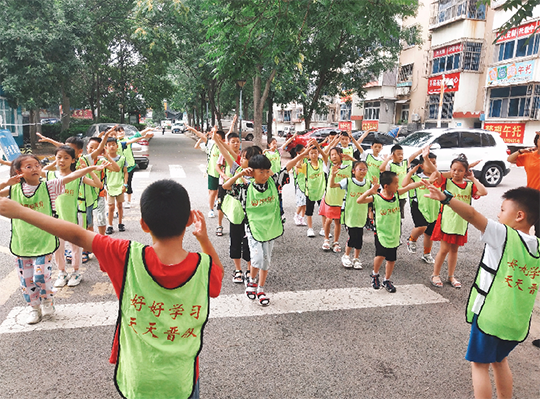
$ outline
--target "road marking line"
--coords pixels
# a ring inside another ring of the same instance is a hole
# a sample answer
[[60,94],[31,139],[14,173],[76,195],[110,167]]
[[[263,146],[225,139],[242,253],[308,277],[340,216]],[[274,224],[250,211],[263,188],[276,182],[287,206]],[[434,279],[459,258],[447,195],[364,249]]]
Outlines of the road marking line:
[[[20,284],[18,274],[18,270],[14,268],[6,277],[0,281],[0,288],[1,286],[0,295],[0,306],[4,305],[14,292],[19,288]],[[0,247],[1,249],[5,247]]]
[[180,165],[169,165],[170,175],[171,178],[186,178],[186,174],[182,166]]
[[97,282],[99,283],[95,283],[92,287],[92,291],[88,292],[90,296],[104,296],[108,295],[115,294],[113,286],[110,282]]
[[[263,316],[278,314],[297,313],[395,306],[403,306],[444,303],[448,300],[425,286],[421,284],[409,285],[397,286],[397,293],[391,294],[382,290],[374,290],[370,288],[348,288],[276,293],[270,296],[272,302],[269,307],[262,307],[254,301],[248,300],[245,294],[233,295],[225,295],[211,300],[210,318],[219,318]],[[25,320],[28,315],[28,307],[14,307],[0,326],[0,334],[32,331],[115,325],[117,316],[118,306],[117,301],[93,303],[94,302],[63,305],[56,305],[56,312],[53,319],[45,320],[35,325],[26,325]]]
[[146,170],[137,170],[133,175],[133,179],[135,180],[147,178],[147,179],[150,178],[150,173],[152,169],[152,164],[149,164]]
[[12,254],[9,248],[2,246],[0,246],[0,252],[3,253],[10,255],[12,255]]

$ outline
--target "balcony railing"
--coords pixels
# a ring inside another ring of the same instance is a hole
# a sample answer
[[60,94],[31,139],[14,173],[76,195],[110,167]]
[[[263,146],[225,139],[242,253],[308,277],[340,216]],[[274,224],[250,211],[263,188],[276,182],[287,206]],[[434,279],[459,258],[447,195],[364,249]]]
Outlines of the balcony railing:
[[435,3],[431,3],[430,29],[461,19],[468,19],[485,20],[486,16],[486,9],[484,4],[478,5],[476,0],[446,0]]

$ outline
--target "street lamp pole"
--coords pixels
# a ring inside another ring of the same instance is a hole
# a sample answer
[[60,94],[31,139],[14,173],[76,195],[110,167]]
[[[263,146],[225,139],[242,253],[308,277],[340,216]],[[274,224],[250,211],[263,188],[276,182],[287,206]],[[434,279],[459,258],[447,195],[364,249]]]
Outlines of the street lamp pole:
[[441,77],[440,94],[439,103],[438,114],[437,123],[437,127],[439,128],[441,127],[442,113],[443,102],[444,98],[445,84],[445,75],[444,73]]
[[240,147],[241,149],[242,137],[242,116],[243,118],[242,111],[242,94],[243,88],[246,82],[246,80],[245,79],[241,79],[236,81],[240,88],[239,108],[239,129]]

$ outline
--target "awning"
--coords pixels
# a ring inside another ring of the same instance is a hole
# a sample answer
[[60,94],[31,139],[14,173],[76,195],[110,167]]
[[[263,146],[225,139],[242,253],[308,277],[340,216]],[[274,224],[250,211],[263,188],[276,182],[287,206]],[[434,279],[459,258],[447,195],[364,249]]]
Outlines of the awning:
[[410,99],[405,99],[407,100],[398,100],[394,103],[398,104],[402,104],[406,103],[410,101]]

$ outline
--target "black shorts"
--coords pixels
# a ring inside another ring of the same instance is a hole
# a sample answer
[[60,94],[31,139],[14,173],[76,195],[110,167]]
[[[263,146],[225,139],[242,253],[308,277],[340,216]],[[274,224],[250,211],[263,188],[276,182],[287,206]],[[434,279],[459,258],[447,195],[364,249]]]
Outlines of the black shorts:
[[321,203],[321,200],[317,201],[312,201],[308,198],[306,196],[306,208],[305,215],[308,216],[313,216],[313,215],[315,204],[316,202],[320,208]]
[[405,217],[405,209],[406,199],[404,198],[400,198],[399,201],[400,207],[401,219],[404,219]]
[[433,222],[428,224],[426,230],[424,231],[424,235],[425,234],[431,237],[431,236],[433,233],[434,228],[436,224],[436,221]]
[[219,182],[219,178],[209,175],[208,176],[208,190],[209,190],[213,191],[218,190]]
[[410,205],[411,213],[415,228],[416,227],[423,227],[428,226],[429,223],[427,221],[419,209],[417,201],[410,201]]
[[393,248],[387,248],[383,246],[382,245],[379,240],[377,234],[375,234],[375,245],[376,251],[375,256],[383,256],[386,260],[387,261],[396,261],[397,259],[397,247]]
[[218,190],[217,205],[217,209],[218,211],[221,210],[222,203],[224,199],[226,194],[226,190],[224,189],[223,189],[222,185],[219,185]]
[[347,246],[351,248],[358,249],[358,250],[362,249],[363,243],[363,228],[353,227],[347,227],[348,235],[349,233],[349,238],[347,242]]

